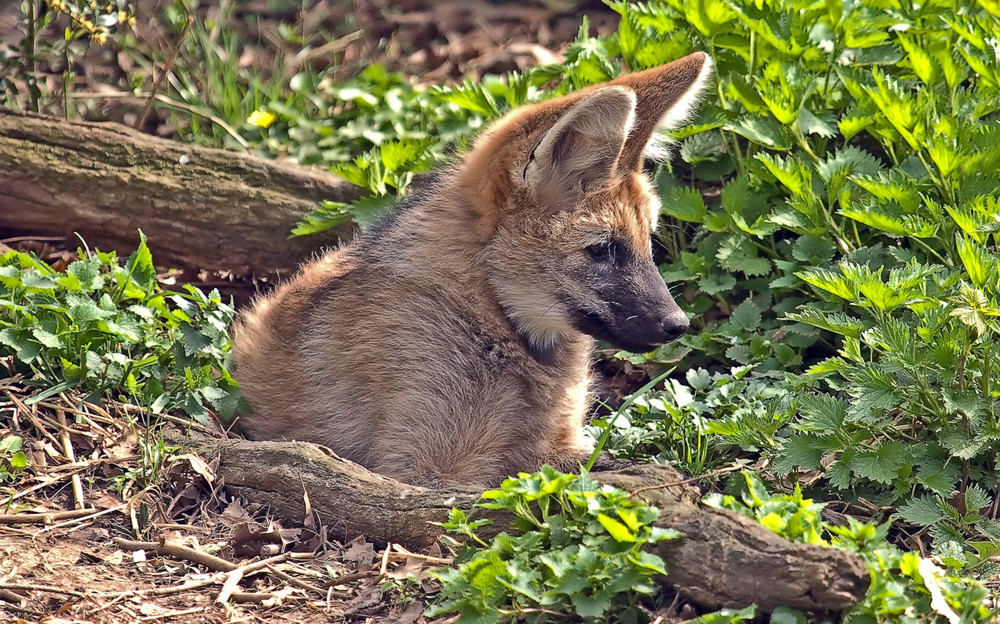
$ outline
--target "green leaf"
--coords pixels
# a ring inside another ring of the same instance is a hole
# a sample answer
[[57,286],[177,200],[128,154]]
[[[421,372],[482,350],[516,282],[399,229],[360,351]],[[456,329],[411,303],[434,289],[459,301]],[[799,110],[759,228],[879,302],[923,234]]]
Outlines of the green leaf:
[[828,238],[809,235],[804,235],[797,238],[792,247],[792,255],[798,261],[815,265],[822,264],[832,259],[837,251],[836,245]]
[[395,198],[388,196],[382,196],[380,197],[364,197],[354,201],[346,207],[346,211],[350,214],[352,220],[363,230],[372,227],[380,218],[386,214],[389,208],[395,204]]
[[852,473],[850,457],[847,453],[843,453],[837,461],[827,468],[826,476],[830,484],[835,488],[839,490],[846,490],[851,486],[852,480]]
[[141,288],[146,291],[151,291],[154,287],[156,283],[156,271],[153,262],[151,253],[147,245],[145,236],[141,230],[139,232],[140,242],[138,248],[128,257],[125,267],[131,279]]
[[736,284],[736,279],[730,275],[722,274],[713,274],[697,282],[699,289],[707,294],[712,295],[716,294],[720,292],[732,290]]
[[814,308],[801,308],[796,312],[785,314],[785,320],[804,323],[842,335],[858,338],[865,327],[861,322],[841,312],[833,313],[826,313]]
[[828,292],[846,300],[853,301],[858,300],[860,294],[854,282],[848,280],[846,276],[837,274],[829,270],[823,269],[815,269],[795,273],[796,277],[815,287]]
[[846,181],[853,175],[875,176],[881,169],[879,162],[869,153],[852,146],[848,146],[838,150],[833,154],[815,164],[816,169],[821,179],[827,184],[829,197],[834,197],[843,187]]
[[18,452],[21,448],[22,444],[22,438],[15,435],[8,435],[0,439],[0,454],[10,454]]
[[43,345],[34,338],[33,333],[29,330],[8,327],[4,329],[0,330],[0,344],[6,345],[13,348],[18,359],[25,363],[32,363],[42,350]]
[[909,464],[909,454],[901,443],[889,440],[877,448],[874,452],[868,451],[859,452],[855,457],[851,466],[858,475],[876,482],[886,484],[892,483],[898,476],[899,471]]
[[940,75],[939,69],[930,54],[921,47],[920,43],[916,41],[911,37],[905,34],[899,34],[898,41],[906,51],[908,60],[916,76],[927,86],[934,87],[936,82]]
[[806,624],[807,620],[806,616],[803,612],[796,609],[791,609],[787,607],[778,607],[771,614],[770,624]]
[[939,498],[930,496],[925,496],[912,499],[897,509],[897,514],[905,521],[912,524],[924,526],[931,525],[945,519],[946,516],[942,509],[942,505]]
[[807,135],[809,134],[819,136],[825,138],[831,138],[837,135],[834,125],[836,121],[832,113],[825,111],[817,115],[803,107],[799,112],[798,121],[800,132]]
[[870,419],[876,416],[875,412],[881,410],[888,410],[896,407],[899,400],[899,387],[895,379],[873,364],[862,364],[847,372],[852,384],[847,390],[854,399],[849,411],[853,418],[864,420]]
[[94,301],[88,297],[72,294],[67,297],[67,302],[69,306],[68,314],[71,319],[78,324],[84,324],[113,317],[115,313],[112,311],[103,309]]
[[729,320],[732,325],[737,329],[748,332],[757,331],[760,327],[762,317],[760,308],[753,300],[747,299],[735,308],[731,314]]
[[210,339],[198,329],[189,323],[185,322],[180,324],[179,328],[182,338],[180,343],[186,355],[193,355],[207,348],[212,344]]
[[7,459],[12,469],[21,470],[27,467],[28,461],[26,454],[22,451],[16,451]]
[[990,288],[1000,291],[1000,259],[986,248],[970,238],[956,233],[955,241],[958,255],[967,271],[970,279],[977,288]]
[[763,163],[771,174],[795,196],[803,197],[812,195],[812,171],[804,162],[793,156],[785,157],[767,153],[761,153],[754,156]]
[[718,161],[723,151],[723,143],[720,134],[716,132],[708,133],[703,132],[689,137],[682,142],[678,154],[686,162],[693,165],[702,163]]
[[[657,574],[667,574],[664,562],[659,556],[654,553],[640,550],[634,557],[634,561],[638,566]],[[668,539],[675,539],[683,535],[681,532],[669,529],[660,530],[661,535],[657,541]]]
[[683,221],[698,223],[702,223],[708,211],[701,195],[695,188],[677,186],[669,189],[662,194],[661,210],[664,214]]
[[629,65],[634,62],[636,51],[639,47],[642,40],[642,33],[638,24],[630,12],[623,10],[621,19],[619,21],[618,38],[622,56]]
[[597,592],[592,596],[588,596],[584,594],[575,594],[571,596],[571,600],[577,614],[581,617],[587,619],[595,619],[602,618],[611,605],[610,601],[610,597],[602,592]]
[[616,541],[623,542],[634,542],[635,538],[631,531],[624,524],[605,514],[599,513],[596,518],[605,529]]
[[69,264],[66,269],[67,276],[75,277],[78,288],[89,292],[100,289],[104,283],[104,279],[101,273],[101,261],[96,257],[90,257],[75,261]]
[[789,132],[780,123],[773,119],[754,116],[745,116],[733,123],[727,124],[724,129],[735,133],[760,145],[768,148],[786,151],[790,149],[792,140]]
[[396,171],[412,163],[420,161],[426,158],[428,148],[430,144],[429,140],[403,140],[387,142],[381,145],[379,151],[381,160],[387,171]]
[[902,217],[896,217],[874,208],[844,208],[839,211],[841,215],[852,219],[891,235],[899,237],[907,236],[917,238],[929,238],[935,235],[938,229],[937,225],[917,216],[910,215]]
[[841,428],[846,418],[848,405],[845,401],[826,394],[806,394],[800,399],[799,408],[802,417],[795,425],[797,429],[818,433],[837,433]]
[[978,483],[970,483],[966,489],[965,494],[965,502],[968,512],[975,512],[988,507],[992,504],[992,498]]
[[779,457],[775,468],[784,474],[797,468],[808,469],[820,469],[822,457],[825,453],[824,446],[817,436],[809,434],[793,434],[785,440],[779,452]]
[[963,431],[959,429],[950,429],[944,431],[939,434],[939,440],[942,446],[946,448],[952,455],[960,459],[967,460],[974,458],[988,446],[990,441],[981,436],[967,434]]

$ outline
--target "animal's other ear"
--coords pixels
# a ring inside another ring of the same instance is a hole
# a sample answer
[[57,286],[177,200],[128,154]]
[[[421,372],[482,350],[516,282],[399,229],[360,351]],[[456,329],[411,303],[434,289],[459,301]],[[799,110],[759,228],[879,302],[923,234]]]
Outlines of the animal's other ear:
[[619,171],[617,161],[633,123],[636,97],[631,90],[621,86],[608,86],[596,90],[573,105],[545,134],[529,158],[522,175],[524,181],[542,201],[555,210],[567,210],[588,190],[604,183]]
[[665,65],[622,76],[609,84],[624,86],[635,92],[636,102],[635,120],[618,162],[619,169],[622,173],[641,170],[644,158],[662,159],[666,155],[664,147],[665,137],[658,131],[677,127],[690,117],[712,69],[712,62],[709,56],[703,52],[697,52]]

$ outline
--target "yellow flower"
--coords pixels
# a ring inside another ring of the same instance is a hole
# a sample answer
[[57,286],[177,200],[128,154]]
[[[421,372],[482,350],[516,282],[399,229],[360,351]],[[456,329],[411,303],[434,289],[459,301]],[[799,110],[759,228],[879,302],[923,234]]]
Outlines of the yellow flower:
[[276,119],[275,115],[266,111],[256,110],[247,118],[247,122],[253,125],[263,128],[269,127]]
[[91,35],[91,40],[100,45],[106,44],[107,37],[105,33],[101,32],[93,32]]
[[118,24],[124,24],[128,21],[129,17],[128,13],[124,10],[118,12],[117,17]]

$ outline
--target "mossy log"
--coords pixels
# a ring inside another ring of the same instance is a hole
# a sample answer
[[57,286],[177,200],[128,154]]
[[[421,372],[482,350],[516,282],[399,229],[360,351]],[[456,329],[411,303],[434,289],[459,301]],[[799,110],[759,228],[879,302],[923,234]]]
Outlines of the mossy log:
[[[668,575],[663,581],[681,592],[688,600],[707,609],[744,607],[755,602],[763,611],[785,606],[813,611],[846,609],[862,599],[870,581],[864,564],[856,555],[831,548],[791,543],[742,515],[701,507],[697,490],[684,484],[684,476],[666,465],[637,465],[624,470],[592,473],[600,481],[626,490],[660,509],[659,525],[683,531],[685,537],[658,544],[655,551],[666,561]],[[325,447],[303,442],[225,441],[218,449],[218,473],[231,493],[245,500],[265,504],[277,515],[300,522],[306,514],[306,498],[312,511],[341,539],[350,540],[361,534],[378,543],[397,542],[413,548],[426,547],[443,532],[428,522],[445,522],[452,506],[470,511],[480,492],[469,489],[434,490],[404,484],[375,474],[337,456]],[[506,518],[494,514],[493,531],[503,530]]]
[[148,236],[150,247],[158,263],[175,267],[270,276],[289,272],[319,248],[336,243],[350,231],[346,228],[299,239],[287,239],[295,223],[322,200],[350,201],[358,195],[354,187],[325,171],[217,149],[210,149],[157,138],[114,123],[69,122],[0,108],[0,230],[9,233],[65,237],[72,248],[79,244],[74,235],[79,233],[91,247],[128,251],[137,247],[139,228]]

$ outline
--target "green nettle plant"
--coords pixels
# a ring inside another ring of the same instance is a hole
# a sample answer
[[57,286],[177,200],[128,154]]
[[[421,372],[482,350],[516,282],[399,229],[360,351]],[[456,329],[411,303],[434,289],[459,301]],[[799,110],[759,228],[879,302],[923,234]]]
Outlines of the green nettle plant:
[[[800,273],[801,278],[821,290],[849,302],[851,313],[822,311],[817,305],[787,316],[791,319],[809,323],[842,335],[841,353],[812,367],[808,372],[837,393],[806,394],[801,397],[798,418],[779,456],[780,468],[819,468],[824,458],[837,460],[826,469],[830,484],[841,490],[854,486],[883,493],[890,503],[910,502],[900,510],[904,519],[928,524],[925,514],[914,513],[913,492],[946,498],[959,489],[966,507],[981,509],[991,504],[981,488],[997,490],[995,443],[1000,437],[996,376],[992,359],[1000,352],[998,258],[965,231],[955,235],[955,245],[940,264],[922,263],[915,259],[900,267],[886,270],[844,261],[836,270],[813,270]],[[1000,540],[1000,524],[984,516],[967,525],[973,533]],[[940,219],[937,226],[947,230],[949,224]]]
[[459,612],[458,622],[528,621],[537,623],[563,620],[570,613],[587,622],[633,622],[641,618],[638,598],[654,593],[653,576],[666,573],[661,558],[644,550],[644,546],[680,536],[678,532],[651,526],[659,512],[630,499],[628,493],[593,481],[588,475],[564,475],[546,466],[539,472],[505,480],[500,489],[485,492],[479,507],[508,510],[516,517],[512,527],[517,534],[502,533],[487,543],[474,533],[490,520],[471,520],[465,512],[454,509],[445,528],[468,539],[454,566],[434,572],[443,586],[437,601],[427,612],[428,617]]
[[32,255],[11,251],[0,257],[0,348],[14,356],[14,365],[30,384],[38,386],[40,391],[28,400],[33,403],[74,387],[81,390],[93,401],[105,396],[147,407],[154,413],[180,409],[200,422],[208,422],[210,408],[225,417],[233,414],[240,402],[237,385],[228,371],[230,343],[227,331],[234,312],[215,291],[207,295],[187,285],[183,292],[165,293],[157,283],[152,258],[143,238],[137,250],[121,265],[115,254],[80,250],[81,258],[59,273]]

